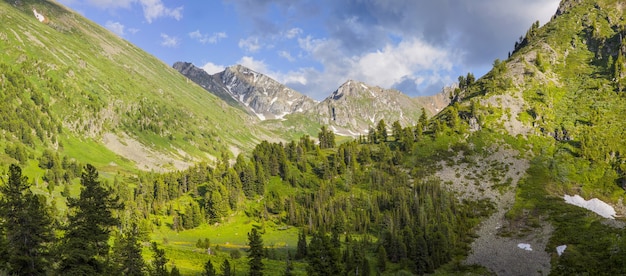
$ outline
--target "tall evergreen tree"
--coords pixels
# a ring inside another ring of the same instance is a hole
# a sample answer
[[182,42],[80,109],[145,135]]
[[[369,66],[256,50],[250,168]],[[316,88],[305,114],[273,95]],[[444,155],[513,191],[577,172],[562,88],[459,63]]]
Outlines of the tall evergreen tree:
[[153,261],[152,265],[151,272],[150,274],[156,276],[167,276],[168,274],[166,267],[168,260],[165,255],[165,250],[163,249],[158,248],[158,246],[156,242],[152,242],[151,247],[151,249],[153,253]]
[[386,142],[388,137],[387,128],[387,126],[385,122],[381,119],[378,123],[376,127],[377,141],[380,142]]
[[209,260],[205,263],[204,268],[204,270],[202,274],[202,276],[215,276],[217,275],[214,267],[211,260]]
[[293,272],[294,268],[292,260],[291,254],[289,251],[286,260],[286,265],[285,270],[283,275],[286,276],[293,276]]
[[20,166],[13,164],[9,168],[8,181],[0,188],[3,198],[0,204],[0,213],[3,229],[6,234],[6,249],[1,259],[7,262],[9,275],[42,275],[49,269],[48,256],[48,248],[54,237],[50,216],[47,211],[43,199],[33,194],[28,187],[28,178],[23,176]]
[[137,226],[134,222],[127,233],[121,236],[114,247],[114,261],[118,266],[117,273],[127,276],[146,275],[146,265],[142,257],[140,244],[138,238],[139,235]]
[[306,235],[304,231],[300,231],[298,235],[297,249],[296,252],[295,258],[296,260],[300,260],[306,257],[307,255],[307,248]]
[[222,272],[222,276],[229,276],[233,275],[233,274],[230,263],[228,260],[229,259],[224,259],[224,261],[222,264],[221,268]]
[[98,173],[93,165],[87,164],[81,176],[82,191],[78,199],[68,198],[68,206],[71,211],[62,244],[61,260],[59,268],[59,274],[66,275],[98,275],[105,274],[109,268],[107,262],[109,251],[109,244],[110,228],[120,223],[113,215],[111,211],[122,208],[117,199],[112,197],[112,192],[104,187],[98,179]]
[[249,261],[248,260],[249,268],[249,275],[254,276],[262,276],[264,272],[262,272],[264,265],[262,261],[264,256],[263,249],[263,242],[261,236],[258,232],[256,228],[253,227],[251,231],[248,235],[249,243],[248,255]]

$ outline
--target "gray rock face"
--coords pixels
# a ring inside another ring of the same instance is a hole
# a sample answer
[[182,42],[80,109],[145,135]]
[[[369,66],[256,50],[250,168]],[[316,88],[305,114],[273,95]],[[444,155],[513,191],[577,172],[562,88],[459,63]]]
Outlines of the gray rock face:
[[223,71],[213,75],[209,75],[203,70],[190,63],[177,62],[173,67],[188,78],[232,105],[239,106],[262,120],[271,119],[281,119],[290,114],[301,113],[314,122],[328,126],[338,134],[352,136],[367,134],[368,130],[383,119],[389,125],[398,120],[402,126],[415,125],[421,114],[423,107],[429,116],[437,113],[450,103],[445,91],[434,96],[412,98],[394,89],[386,89],[351,80],[342,85],[328,97],[320,103],[262,74],[240,65],[229,67]]
[[231,105],[238,106],[239,104],[223,86],[221,80],[215,75],[211,75],[206,72],[202,69],[197,67],[190,63],[186,62],[176,62],[172,67],[192,81],[214,94]]
[[316,104],[314,100],[294,90],[289,88],[266,76],[240,65],[236,65],[228,68],[224,71],[215,75],[221,80],[222,84],[234,99],[248,107],[261,119],[274,119],[281,118],[288,114],[299,112],[303,112]]
[[320,123],[334,127],[335,132],[347,135],[353,136],[361,134],[367,134],[369,128],[376,125],[380,120],[384,120],[388,125],[398,120],[402,126],[416,125],[421,112],[423,105],[416,100],[394,89],[385,89],[375,86],[370,86],[361,82],[350,80],[341,86],[328,97],[306,113],[308,114],[315,115]]
[[223,71],[213,75],[210,75],[203,70],[190,63],[176,62],[173,67],[194,82],[231,104],[243,106],[251,113],[263,120],[268,119],[280,119],[286,115],[299,112],[303,112],[309,109],[316,104],[316,101],[291,89],[268,77],[243,66],[237,65],[227,68]]

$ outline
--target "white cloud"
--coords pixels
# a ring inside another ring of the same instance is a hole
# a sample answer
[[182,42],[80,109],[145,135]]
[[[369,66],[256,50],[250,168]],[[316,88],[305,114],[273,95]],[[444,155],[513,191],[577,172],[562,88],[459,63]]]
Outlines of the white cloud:
[[[92,5],[100,8],[107,9],[125,8],[129,8],[131,5],[135,0],[88,0],[87,2]],[[75,0],[70,1],[73,3],[74,1]]]
[[139,29],[135,28],[129,28],[128,31],[129,33],[134,34],[135,34],[140,31]]
[[161,17],[169,17],[173,18],[177,20],[181,20],[183,16],[182,15],[183,8],[182,6],[172,9],[164,6],[161,0],[139,0],[144,12],[144,16],[148,23],[152,23],[152,21]]
[[322,69],[307,68],[299,71],[306,80],[307,85],[293,85],[300,91],[314,98],[319,99],[327,95],[348,79],[355,79],[373,85],[389,88],[405,84],[407,80],[414,82],[413,89],[419,88],[423,90],[432,86],[441,86],[454,80],[448,75],[453,74],[453,61],[459,59],[460,54],[456,51],[434,46],[418,39],[403,40],[396,44],[389,42],[379,50],[367,52],[359,54],[347,52],[342,47],[341,42],[336,39],[316,39],[309,36],[298,39],[299,46],[305,52],[305,57],[320,63]]
[[261,47],[261,43],[259,42],[259,38],[255,36],[252,36],[245,39],[240,39],[239,43],[238,44],[239,48],[240,48],[252,53],[257,52]]
[[111,31],[119,36],[124,36],[125,34],[125,26],[119,22],[108,21],[105,23],[105,27]]
[[227,37],[227,34],[224,32],[216,32],[210,35],[201,33],[199,30],[195,30],[197,31],[191,32],[188,34],[190,38],[194,39],[203,44],[214,44]]
[[174,36],[174,37],[168,35],[164,33],[161,33],[161,39],[162,37],[161,45],[165,47],[173,48],[178,46],[180,41],[179,40],[178,38]]
[[289,61],[291,62],[295,61],[295,59],[289,52],[285,51],[279,51],[278,54],[280,57],[284,58]]
[[281,83],[286,84],[290,84],[307,85],[307,80],[304,70],[294,71],[283,73],[271,70],[267,64],[262,60],[257,60],[253,57],[247,56],[243,56],[237,63],[251,69],[255,71],[263,74]]
[[285,37],[289,39],[292,39],[299,35],[303,33],[303,30],[299,28],[293,28],[285,32]]
[[262,60],[256,60],[252,57],[248,56],[243,56],[237,63],[258,72],[262,73],[266,75],[269,75],[269,71],[266,63]]
[[[354,71],[358,73],[357,77],[361,77],[365,81],[372,84],[384,87],[389,87],[401,81],[405,77],[427,72],[450,71],[452,68],[452,58],[454,54],[443,49],[437,48],[416,39],[409,41],[403,41],[396,45],[387,44],[382,51],[368,53],[355,59],[355,65]],[[438,81],[437,77],[430,81]]]
[[225,68],[225,66],[221,65],[214,64],[214,63],[209,62],[207,63],[201,67],[203,70],[209,74],[213,74],[218,73],[224,70]]

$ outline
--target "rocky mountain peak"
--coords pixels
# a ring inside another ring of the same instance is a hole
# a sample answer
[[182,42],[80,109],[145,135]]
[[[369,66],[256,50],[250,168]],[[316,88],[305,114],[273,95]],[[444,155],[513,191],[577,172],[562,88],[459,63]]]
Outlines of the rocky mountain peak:
[[228,67],[223,71],[213,75],[210,75],[200,68],[196,67],[192,64],[184,62],[177,62],[172,66],[177,70],[184,75],[207,90],[233,105],[242,107],[262,120],[269,119],[279,119],[288,114],[302,112],[317,103],[312,99],[288,87],[265,75],[255,71],[242,65],[236,65]]

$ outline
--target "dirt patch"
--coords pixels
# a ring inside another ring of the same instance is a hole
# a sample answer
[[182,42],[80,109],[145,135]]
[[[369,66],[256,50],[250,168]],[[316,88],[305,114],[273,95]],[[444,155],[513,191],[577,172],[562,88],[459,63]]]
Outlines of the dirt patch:
[[[550,224],[543,222],[525,236],[505,237],[500,235],[501,229],[510,223],[504,216],[514,203],[517,184],[530,165],[527,160],[518,158],[518,152],[514,150],[494,147],[491,152],[482,157],[460,155],[456,157],[453,164],[440,162],[442,169],[435,174],[446,184],[444,186],[455,193],[460,200],[465,198],[474,200],[487,199],[495,204],[496,212],[482,222],[477,231],[478,238],[471,244],[471,251],[464,263],[481,265],[500,275],[547,275],[550,270],[550,255],[544,250],[553,230]],[[522,243],[531,245],[532,251],[526,250],[517,246]]]
[[481,104],[485,106],[489,105],[501,108],[504,112],[500,120],[507,131],[511,136],[521,135],[526,136],[533,131],[532,127],[525,124],[518,120],[518,115],[523,112],[525,103],[519,92],[514,96],[508,94],[504,95],[497,95],[481,100]]
[[142,144],[138,141],[123,133],[121,136],[111,133],[105,133],[103,136],[103,142],[106,147],[115,153],[136,163],[137,168],[143,170],[148,171],[163,172],[175,170],[183,170],[191,166],[191,163],[179,160],[161,153],[156,152]]

